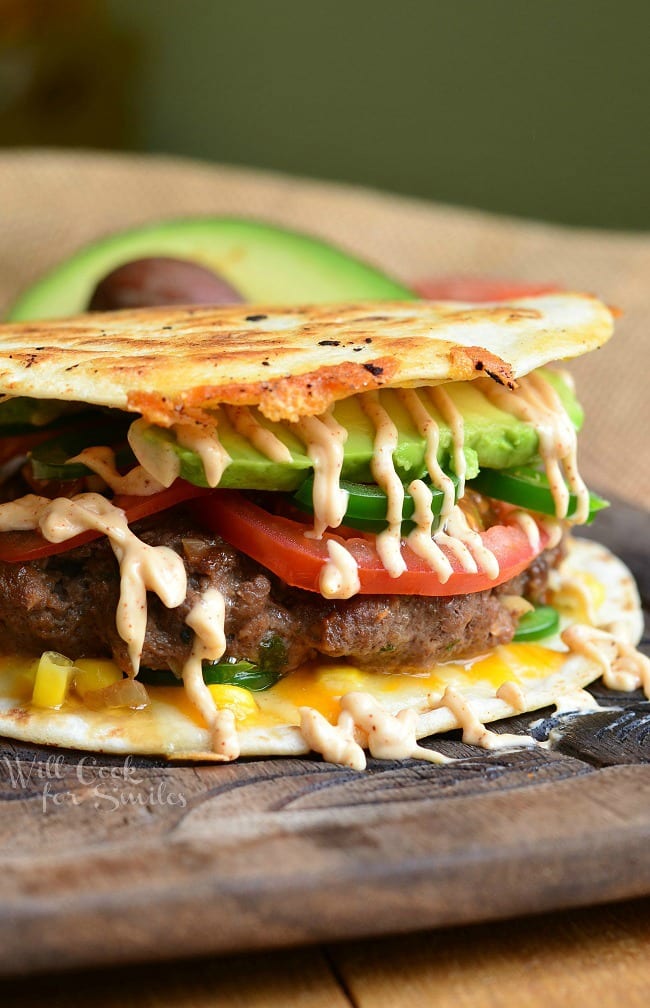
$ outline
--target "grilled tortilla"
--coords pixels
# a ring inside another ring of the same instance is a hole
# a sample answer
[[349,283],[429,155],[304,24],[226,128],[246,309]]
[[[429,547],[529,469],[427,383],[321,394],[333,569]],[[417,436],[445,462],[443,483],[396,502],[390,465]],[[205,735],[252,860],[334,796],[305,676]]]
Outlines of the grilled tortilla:
[[489,376],[509,387],[517,378],[549,362],[570,358],[600,347],[612,334],[612,314],[602,302],[585,294],[558,293],[497,306],[423,302],[322,305],[285,309],[261,307],[150,309],[91,314],[47,322],[10,324],[0,327],[0,392],[10,395],[90,403],[138,412],[160,425],[201,416],[201,408],[217,404],[256,405],[269,420],[292,420],[321,413],[337,400],[371,389],[411,387]]

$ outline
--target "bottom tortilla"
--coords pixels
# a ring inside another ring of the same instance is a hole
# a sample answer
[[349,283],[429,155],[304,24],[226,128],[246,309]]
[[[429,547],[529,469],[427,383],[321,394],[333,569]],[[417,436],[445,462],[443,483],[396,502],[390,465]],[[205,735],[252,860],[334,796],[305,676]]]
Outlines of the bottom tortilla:
[[[455,713],[443,703],[444,691],[450,686],[470,706],[472,713],[482,724],[556,704],[581,706],[579,691],[602,674],[600,663],[584,655],[569,653],[558,635],[538,643],[514,643],[497,647],[491,654],[461,663],[447,663],[413,674],[375,673],[340,662],[315,662],[291,674],[266,691],[253,694],[259,710],[237,724],[241,756],[298,756],[310,751],[300,729],[300,708],[312,707],[334,725],[339,715],[341,697],[356,690],[371,695],[389,715],[411,709],[417,713],[415,736],[420,738],[462,727]],[[9,656],[0,660],[0,735],[26,742],[121,755],[134,754],[161,756],[171,759],[215,760],[210,734],[200,715],[192,708],[181,686],[147,687],[151,703],[143,710],[113,709],[91,710],[71,692],[61,708],[35,708],[30,702],[34,660]],[[615,626],[618,638],[634,646],[641,637],[643,621],[638,593],[631,574],[621,561],[600,544],[574,539],[557,575],[553,601],[561,615],[561,629],[578,621],[606,631]],[[508,699],[496,695],[505,682],[515,686],[504,692]]]

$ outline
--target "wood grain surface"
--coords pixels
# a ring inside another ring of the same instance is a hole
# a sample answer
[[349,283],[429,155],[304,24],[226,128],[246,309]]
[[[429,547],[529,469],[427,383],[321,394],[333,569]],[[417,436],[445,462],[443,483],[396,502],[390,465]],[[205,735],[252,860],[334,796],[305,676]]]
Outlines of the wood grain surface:
[[[603,693],[601,702],[611,709],[580,717],[541,717],[538,734],[554,729],[555,748],[489,753],[463,745],[455,732],[438,744],[460,761],[443,767],[417,762],[372,761],[365,775],[311,760],[250,760],[227,766],[169,766],[153,760],[123,760],[51,751],[5,742],[0,750],[0,969],[6,974],[288,946],[489,920],[650,894],[650,771],[648,747],[650,704],[640,696]],[[627,530],[647,528],[647,515],[624,508],[618,513]],[[525,729],[537,714],[502,723],[500,730]],[[634,554],[636,570],[648,560],[637,537]]]
[[254,954],[49,975],[0,981],[0,1003],[7,1008],[125,1008],[285,1008],[486,1008],[584,1008],[585,1004],[606,1008],[647,1008],[650,973],[647,951],[650,938],[650,899],[510,921],[332,945],[317,949],[285,950]]

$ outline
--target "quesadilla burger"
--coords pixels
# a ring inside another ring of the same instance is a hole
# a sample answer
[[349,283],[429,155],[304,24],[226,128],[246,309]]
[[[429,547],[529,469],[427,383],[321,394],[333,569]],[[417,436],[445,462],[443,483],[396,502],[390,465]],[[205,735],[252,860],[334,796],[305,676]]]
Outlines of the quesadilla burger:
[[419,738],[461,727],[466,741],[488,747],[534,743],[531,738],[493,733],[485,723],[555,703],[565,708],[588,703],[583,687],[603,674],[611,687],[650,689],[650,663],[634,649],[642,632],[639,601],[631,575],[604,547],[571,538],[571,528],[591,520],[605,502],[585,487],[576,461],[576,433],[583,418],[569,374],[552,364],[601,346],[612,334],[612,313],[590,295],[559,293],[478,306],[457,302],[380,302],[283,308],[258,306],[151,308],[0,326],[0,422],[4,481],[0,509],[0,735],[40,743],[106,752],[156,754],[179,759],[231,760],[241,756],[320,752],[325,759],[361,769],[367,757],[444,759]]

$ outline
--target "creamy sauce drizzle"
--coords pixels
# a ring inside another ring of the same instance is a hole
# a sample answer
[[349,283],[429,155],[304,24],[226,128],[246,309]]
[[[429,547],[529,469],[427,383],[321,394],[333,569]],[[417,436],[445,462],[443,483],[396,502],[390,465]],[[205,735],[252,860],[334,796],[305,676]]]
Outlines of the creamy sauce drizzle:
[[444,519],[451,511],[455,502],[455,490],[453,482],[440,466],[437,456],[439,445],[440,434],[438,425],[420,397],[414,389],[402,389],[397,391],[398,397],[407,410],[420,435],[426,440],[425,455],[425,464],[433,486],[443,492],[444,496],[440,514]]
[[458,498],[463,497],[466,474],[466,460],[464,452],[464,421],[462,415],[447,392],[442,387],[438,386],[426,390],[431,401],[450,428],[452,434],[453,448],[454,471],[458,479]]
[[234,430],[251,443],[256,450],[271,461],[277,463],[291,463],[292,457],[290,450],[274,433],[261,424],[248,407],[244,406],[225,406],[223,408]]
[[385,492],[387,499],[387,528],[376,536],[376,548],[383,565],[391,577],[396,578],[406,570],[406,564],[401,552],[401,527],[404,497],[403,485],[394,467],[393,456],[398,444],[398,429],[380,401],[378,391],[366,392],[360,400],[364,411],[373,424],[375,431],[374,449],[371,464],[371,470],[376,483]]
[[223,595],[212,586],[205,591],[194,605],[186,618],[186,624],[196,633],[190,655],[183,667],[182,676],[186,692],[191,702],[200,713],[211,730],[213,752],[224,761],[236,760],[240,753],[240,745],[233,711],[217,709],[211,693],[203,678],[202,661],[218,661],[226,650],[225,623],[225,601]]
[[206,481],[211,488],[217,487],[221,480],[224,471],[232,460],[218,438],[216,431],[208,433],[192,425],[186,424],[179,424],[174,427],[177,440],[180,445],[196,453],[202,461]]
[[541,541],[540,531],[536,522],[528,512],[517,509],[509,514],[508,519],[508,523],[517,525],[524,533],[532,549],[536,551],[539,549]]
[[385,711],[379,703],[371,694],[361,691],[352,691],[341,698],[342,713],[349,713],[357,729],[364,734],[370,754],[375,758],[401,760],[409,758],[417,758],[439,764],[447,763],[451,761],[448,757],[419,745],[416,738],[417,714],[413,709],[404,709],[393,715]]
[[[483,543],[480,535],[469,526],[466,516],[459,507],[455,506],[445,525],[445,533],[436,533],[435,538],[439,541],[445,541],[453,550],[458,543],[464,545],[472,556],[474,571],[481,570],[487,574],[489,578],[494,579],[499,575],[499,563],[495,556]],[[466,570],[470,568],[464,565]]]
[[362,746],[356,741],[354,720],[348,712],[342,710],[336,725],[332,725],[325,717],[313,708],[302,706],[299,710],[301,718],[300,731],[306,743],[312,751],[320,753],[327,762],[346,766],[358,772],[366,768],[366,757]]
[[509,680],[501,684],[496,693],[496,697],[507,703],[517,712],[523,712],[526,708],[526,700],[521,686],[513,681]]
[[336,599],[346,599],[358,593],[360,589],[360,582],[358,572],[358,565],[355,559],[346,547],[340,542],[330,539],[327,543],[329,558],[321,570],[319,578],[319,591],[325,598]]
[[437,703],[436,707],[446,707],[453,715],[462,731],[462,739],[465,744],[478,746],[488,750],[496,750],[517,747],[534,747],[537,743],[531,736],[492,732],[483,724],[460,692],[448,685],[441,700]]
[[327,762],[342,764],[359,771],[365,769],[366,761],[363,744],[374,758],[402,760],[408,758],[417,758],[438,764],[450,762],[448,757],[419,745],[416,738],[417,714],[413,709],[400,710],[396,716],[385,711],[371,694],[360,691],[352,691],[341,698],[341,712],[335,726],[311,707],[300,707],[301,723],[301,734],[311,749],[320,753]]
[[320,417],[305,417],[291,425],[298,437],[303,441],[314,468],[313,497],[314,523],[313,530],[304,534],[311,538],[321,539],[326,528],[337,528],[342,522],[347,508],[348,494],[340,487],[340,478],[344,455],[344,447],[348,434],[347,430],[339,424],[330,413],[326,412]]
[[182,604],[186,594],[187,582],[183,560],[171,549],[164,546],[150,546],[137,538],[129,528],[125,513],[99,494],[89,493],[70,498],[49,499],[33,495],[0,506],[0,530],[39,530],[47,541],[57,543],[65,542],[86,531],[95,530],[106,535],[120,567],[120,594],[116,616],[116,624],[119,635],[126,644],[134,675],[138,670],[146,631],[147,615],[147,590],[153,591],[167,608],[174,608]]
[[430,568],[435,571],[441,583],[446,583],[454,571],[452,565],[431,533],[433,515],[431,507],[432,493],[423,481],[415,480],[409,485],[408,490],[414,502],[415,509],[413,516],[416,526],[409,534],[407,538],[407,544],[414,553],[424,559]]
[[583,624],[569,626],[560,636],[571,652],[580,654],[601,666],[604,685],[609,689],[630,692],[641,687],[646,697],[650,700],[650,660],[632,645],[619,639],[610,632]]
[[102,479],[105,484],[115,493],[120,494],[140,496],[147,496],[160,491],[165,487],[141,465],[137,466],[124,475],[120,474],[116,466],[115,453],[112,448],[105,446],[98,446],[85,449],[68,461],[83,464]]
[[551,518],[541,518],[538,519],[543,530],[548,538],[546,549],[552,549],[559,544],[562,538],[564,531],[562,524],[558,521]]
[[[589,511],[589,493],[577,469],[577,438],[575,429],[555,390],[540,374],[533,372],[519,380],[519,388],[513,391],[502,388],[487,380],[481,380],[481,389],[496,406],[531,424],[538,434],[540,455],[543,459],[558,518],[566,518],[569,505],[569,491],[573,492],[577,499],[576,511],[571,521],[578,524],[586,522]],[[562,470],[563,465],[566,482]]]

